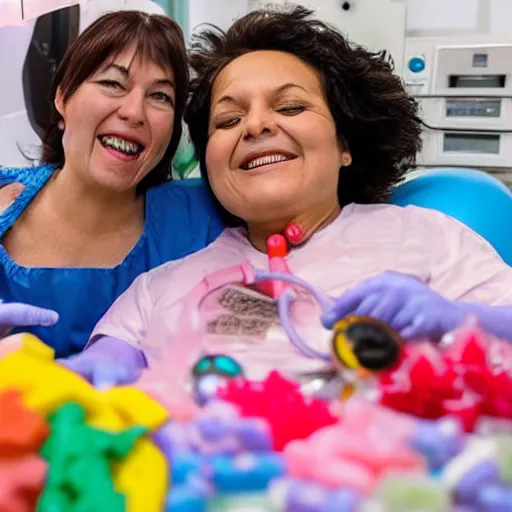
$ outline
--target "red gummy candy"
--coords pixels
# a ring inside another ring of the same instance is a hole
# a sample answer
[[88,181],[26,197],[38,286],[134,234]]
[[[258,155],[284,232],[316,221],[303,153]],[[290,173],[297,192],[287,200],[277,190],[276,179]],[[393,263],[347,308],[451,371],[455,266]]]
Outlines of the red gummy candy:
[[473,431],[474,427],[482,412],[482,401],[474,394],[470,392],[466,392],[463,397],[457,400],[447,400],[443,401],[443,416],[452,416],[458,419],[467,433]]
[[436,419],[444,416],[443,401],[460,399],[464,390],[461,379],[452,366],[446,363],[438,349],[429,344],[407,346],[401,363],[393,372],[383,373],[379,377],[382,404],[393,409],[427,419]]
[[35,453],[39,450],[43,443],[49,435],[50,429],[49,425],[43,416],[25,407],[23,403],[21,393],[16,390],[9,390],[0,394],[0,457],[3,459],[7,457],[18,457]]
[[486,362],[486,352],[487,340],[483,332],[476,328],[469,329],[462,329],[453,333],[454,340],[449,347],[444,350],[444,357],[445,361],[454,365],[460,365],[464,368],[479,367],[485,366]]
[[451,334],[452,339],[449,345],[441,350],[432,344],[405,346],[403,359],[398,367],[389,372],[379,375],[379,382],[382,404],[397,410],[425,418],[437,418],[448,415],[457,417],[467,431],[471,431],[479,417],[483,415],[504,418],[512,418],[512,347],[507,343],[488,335],[473,321],[469,321]]
[[299,385],[284,378],[276,371],[272,371],[263,382],[254,382],[239,378],[231,380],[218,392],[219,398],[236,405],[243,417],[260,417],[265,419],[270,426],[273,438],[274,449],[281,452],[291,440],[304,439],[323,427],[336,423],[338,419],[331,414],[327,403],[321,400],[305,396],[301,393]]

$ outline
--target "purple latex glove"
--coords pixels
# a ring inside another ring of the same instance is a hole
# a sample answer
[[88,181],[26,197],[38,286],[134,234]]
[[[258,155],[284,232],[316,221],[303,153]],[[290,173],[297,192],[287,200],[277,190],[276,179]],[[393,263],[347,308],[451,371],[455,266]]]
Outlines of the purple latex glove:
[[369,316],[384,322],[390,326],[404,338],[410,340],[422,338],[438,339],[461,324],[467,314],[461,303],[446,299],[414,277],[393,272],[386,272],[380,275],[363,281],[337,299],[333,307],[322,316],[322,322],[326,328],[331,328],[335,322],[348,315],[360,315]]
[[134,383],[139,377],[140,371],[147,366],[144,355],[141,351],[124,341],[116,338],[106,336],[100,338],[82,352],[69,358],[57,361],[82,376],[98,388],[105,389],[113,386]]
[[0,337],[5,337],[14,327],[41,326],[51,326],[57,323],[59,316],[57,312],[51,310],[25,304],[17,303],[6,303],[0,302]]

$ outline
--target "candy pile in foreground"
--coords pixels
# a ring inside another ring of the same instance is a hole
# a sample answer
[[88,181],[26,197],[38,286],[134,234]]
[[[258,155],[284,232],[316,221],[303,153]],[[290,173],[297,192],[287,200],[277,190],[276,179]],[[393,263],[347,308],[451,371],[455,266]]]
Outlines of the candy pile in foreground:
[[289,512],[409,512],[417,511],[512,512],[512,385],[506,362],[511,362],[510,347],[488,338],[471,326],[454,333],[454,342],[442,352],[428,345],[408,347],[399,366],[379,377],[379,405],[357,395],[342,407],[303,396],[298,386],[273,372],[262,384],[233,379],[204,407],[200,409],[168,382],[158,385],[159,373],[147,371],[136,386],[97,390],[75,374],[53,361],[53,351],[31,336],[24,336],[21,348],[0,359],[0,510],[4,512],[47,511],[220,512],[284,511]]
[[164,455],[155,445],[150,434],[165,423],[169,417],[165,408],[135,387],[120,387],[104,391],[96,390],[83,379],[53,360],[53,350],[30,335],[22,335],[21,347],[0,359],[0,511],[5,512],[78,512],[82,511],[107,512],[134,511],[159,512],[163,510],[169,485],[169,467]]

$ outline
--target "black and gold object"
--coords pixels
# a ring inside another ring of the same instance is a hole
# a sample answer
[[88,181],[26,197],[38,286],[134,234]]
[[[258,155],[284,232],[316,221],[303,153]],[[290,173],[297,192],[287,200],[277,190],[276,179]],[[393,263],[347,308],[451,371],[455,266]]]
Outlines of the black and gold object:
[[333,327],[334,334],[331,345],[333,363],[343,376],[348,377],[347,373],[351,374],[351,378],[346,378],[346,384],[341,397],[343,401],[347,400],[353,393],[355,389],[355,382],[360,378],[364,378],[371,374],[388,369],[398,362],[404,341],[395,331],[383,322],[369,317],[359,316],[349,316],[337,322]]
[[353,371],[366,370],[372,373],[388,369],[398,361],[404,341],[395,331],[386,324],[373,318],[361,316],[349,316],[337,322],[333,327],[332,352],[334,364]]

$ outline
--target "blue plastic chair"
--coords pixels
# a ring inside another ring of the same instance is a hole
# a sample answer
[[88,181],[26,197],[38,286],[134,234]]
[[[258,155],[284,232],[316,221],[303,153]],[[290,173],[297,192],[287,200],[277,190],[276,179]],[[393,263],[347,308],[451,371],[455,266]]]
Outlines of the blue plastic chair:
[[485,172],[471,169],[455,168],[439,168],[417,176],[397,187],[391,199],[391,203],[402,206],[411,205],[434,209],[451,216],[463,223],[478,233],[492,245],[508,265],[512,265],[512,193],[502,182]]

